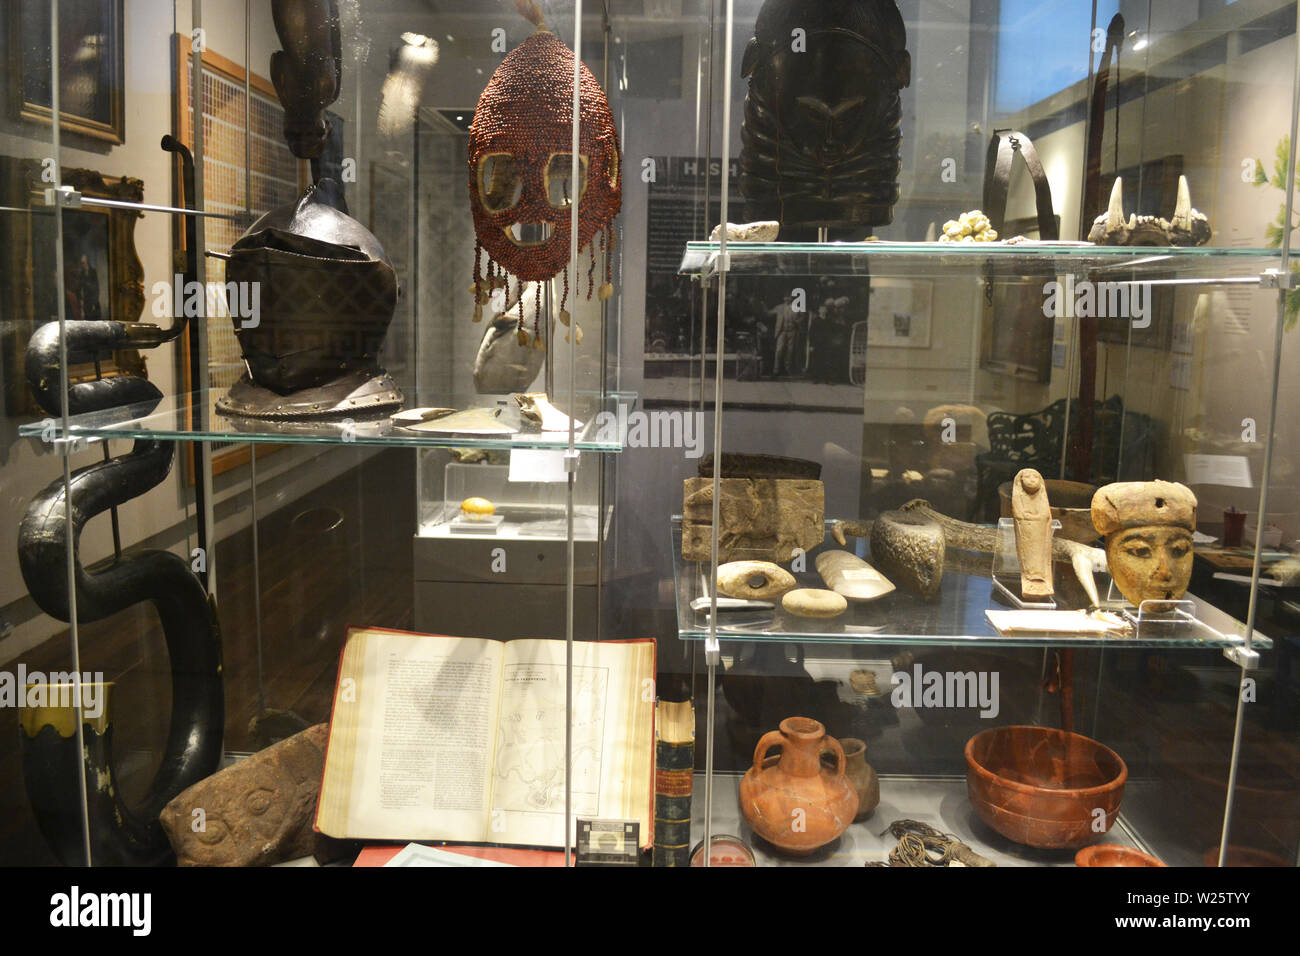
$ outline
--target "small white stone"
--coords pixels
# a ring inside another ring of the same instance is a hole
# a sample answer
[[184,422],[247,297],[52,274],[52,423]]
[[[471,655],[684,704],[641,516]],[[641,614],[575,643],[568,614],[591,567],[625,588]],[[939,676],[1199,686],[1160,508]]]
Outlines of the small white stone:
[[[728,223],[726,227],[727,241],[732,242],[771,242],[776,240],[779,233],[779,221],[759,221],[757,222],[736,224]],[[720,225],[714,228],[710,235],[710,241],[720,241],[722,228]]]

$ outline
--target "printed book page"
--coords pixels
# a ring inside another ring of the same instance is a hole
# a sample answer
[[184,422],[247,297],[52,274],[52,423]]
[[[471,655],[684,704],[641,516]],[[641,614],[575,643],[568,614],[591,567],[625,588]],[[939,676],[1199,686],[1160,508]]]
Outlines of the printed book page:
[[351,633],[342,659],[317,820],[318,829],[331,836],[372,839],[485,841],[492,773],[492,752],[503,644],[492,641],[368,630]]
[[[654,693],[654,645],[650,642],[610,643],[576,642],[574,646],[572,749],[572,816],[640,820],[642,844],[647,846],[651,832]],[[561,641],[512,641],[506,646],[502,672],[489,840],[530,845],[563,846],[565,798],[565,644]]]

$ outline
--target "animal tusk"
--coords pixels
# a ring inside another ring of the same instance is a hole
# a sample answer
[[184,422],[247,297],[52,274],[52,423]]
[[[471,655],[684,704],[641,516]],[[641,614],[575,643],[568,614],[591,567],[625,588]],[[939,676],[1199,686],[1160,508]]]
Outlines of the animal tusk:
[[1123,228],[1126,223],[1123,207],[1123,195],[1122,178],[1117,177],[1113,186],[1110,198],[1106,223],[1108,231],[1115,231]]
[[1075,551],[1071,557],[1071,564],[1078,579],[1088,595],[1091,607],[1099,606],[1100,602],[1093,573],[1093,561],[1086,551]]
[[1190,231],[1191,227],[1191,220],[1192,206],[1190,198],[1190,190],[1187,178],[1184,174],[1179,179],[1177,201],[1171,225]]

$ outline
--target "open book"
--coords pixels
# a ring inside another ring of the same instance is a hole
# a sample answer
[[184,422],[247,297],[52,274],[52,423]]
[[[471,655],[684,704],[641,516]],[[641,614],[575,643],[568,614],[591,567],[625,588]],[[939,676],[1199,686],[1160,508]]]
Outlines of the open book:
[[[552,640],[491,641],[376,629],[351,629],[341,657],[316,823],[318,831],[340,839],[483,842],[562,847],[564,843],[565,773],[565,642]],[[643,844],[649,846],[652,833],[655,647],[653,641],[574,643],[572,749],[572,816],[639,820]]]

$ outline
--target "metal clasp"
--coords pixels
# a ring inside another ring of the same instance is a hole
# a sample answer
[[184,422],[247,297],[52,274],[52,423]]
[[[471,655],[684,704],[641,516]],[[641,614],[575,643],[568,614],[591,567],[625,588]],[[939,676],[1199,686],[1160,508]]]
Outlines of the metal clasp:
[[1224,648],[1223,653],[1225,658],[1247,671],[1254,671],[1258,669],[1260,660],[1260,654],[1252,648],[1248,648],[1244,645],[1238,645]]
[[83,194],[67,185],[56,187],[50,187],[45,190],[45,203],[50,206],[61,206],[73,208],[82,206]]
[[704,645],[706,666],[711,667],[716,667],[721,666],[721,652],[720,643],[715,636],[706,636]]
[[99,439],[92,439],[85,436],[75,436],[60,436],[49,439],[48,444],[59,454],[64,456],[81,453],[94,441]]
[[1294,277],[1290,272],[1286,272],[1276,269],[1268,269],[1260,277],[1260,288],[1271,289],[1290,290],[1295,287]]

